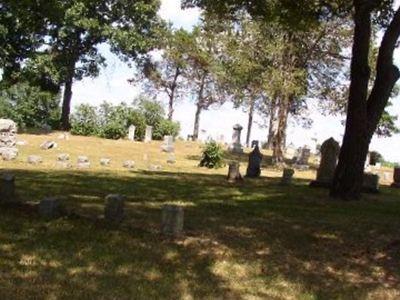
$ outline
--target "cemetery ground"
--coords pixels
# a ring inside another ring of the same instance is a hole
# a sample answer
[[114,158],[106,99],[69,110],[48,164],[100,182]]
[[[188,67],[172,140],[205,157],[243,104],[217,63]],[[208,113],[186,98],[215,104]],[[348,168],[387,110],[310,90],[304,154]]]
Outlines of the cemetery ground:
[[[30,209],[0,208],[0,299],[7,299],[213,299],[400,299],[400,191],[384,187],[380,194],[365,195],[363,200],[355,202],[338,202],[328,199],[328,190],[308,188],[308,183],[316,177],[314,171],[296,172],[294,185],[282,187],[279,182],[282,171],[264,167],[261,179],[249,180],[235,185],[226,182],[227,167],[217,170],[210,170],[197,167],[201,150],[199,144],[177,141],[176,146],[176,165],[167,165],[168,154],[160,152],[160,141],[149,144],[72,136],[69,141],[57,140],[56,134],[50,136],[36,135],[19,135],[19,140],[26,140],[29,144],[19,147],[21,153],[15,162],[0,162],[3,170],[11,170],[16,176],[16,190],[21,200],[28,203],[37,202],[47,196],[62,196],[74,214],[55,220],[43,220]],[[173,240],[160,235],[161,206],[166,203],[180,203],[185,209],[185,236]],[[105,195],[116,193],[126,195],[126,215],[123,223],[113,227],[102,220]],[[69,153],[74,165],[78,155],[88,155],[92,168],[85,170],[70,169],[63,170],[54,166],[59,153]],[[45,139],[54,139],[59,145],[58,149],[40,150],[39,146]],[[27,165],[26,158],[33,153],[42,156],[44,162],[39,165]],[[134,160],[137,166],[132,170],[123,169],[122,162],[128,159]],[[146,168],[149,163],[163,165],[163,171],[151,172]],[[98,160],[105,157],[111,158],[111,166],[101,167]],[[241,172],[245,173],[247,156],[242,156]]]

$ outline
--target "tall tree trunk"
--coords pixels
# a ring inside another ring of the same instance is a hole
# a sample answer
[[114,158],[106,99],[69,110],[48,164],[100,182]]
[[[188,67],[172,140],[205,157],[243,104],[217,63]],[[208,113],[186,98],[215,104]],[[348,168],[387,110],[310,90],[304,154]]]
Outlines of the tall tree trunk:
[[269,113],[270,117],[269,124],[267,141],[266,145],[266,149],[271,150],[272,150],[273,146],[273,140],[276,133],[277,125],[277,100],[275,99],[271,101],[270,105],[270,109]]
[[331,191],[331,196],[346,200],[359,199],[361,195],[364,166],[370,142],[395,84],[400,77],[399,69],[393,63],[393,56],[395,47],[400,35],[400,8],[395,14],[383,37],[379,51],[377,63],[377,75],[371,92],[367,101],[369,72],[368,58],[371,35],[371,14],[372,8],[360,0],[355,0],[355,26],[350,89],[346,127],[343,143]]
[[251,97],[250,102],[248,116],[247,137],[246,135],[246,146],[249,147],[250,147],[250,142],[252,129],[254,112],[255,102],[255,101],[254,97]]
[[352,53],[351,72],[351,80],[346,123],[346,128],[340,153],[339,159],[330,193],[332,197],[338,197],[346,200],[351,199],[359,199],[362,187],[364,167],[370,141],[366,129],[366,125],[368,121],[367,110],[367,102],[368,84],[370,76],[370,70],[368,62],[371,36],[371,8],[354,1],[355,5],[355,14],[354,19],[355,23],[354,38]]
[[278,126],[275,135],[273,139],[273,162],[277,164],[284,164],[284,143],[286,132],[285,134],[287,122],[288,114],[289,100],[290,98],[286,96],[282,96],[279,101],[278,116]]
[[194,123],[193,138],[194,141],[198,140],[199,136],[200,121],[200,117],[202,109],[202,107],[200,103],[199,103],[195,106],[197,106]]
[[60,124],[61,122],[61,129],[64,130],[68,131],[70,128],[70,113],[71,109],[72,91],[73,80],[75,71],[75,61],[70,65],[67,77],[65,80],[64,93],[63,97],[62,110]]
[[174,78],[172,84],[170,88],[170,93],[168,93],[169,97],[168,114],[168,120],[172,121],[173,120],[174,106],[176,90],[177,86],[177,82],[181,72],[179,68],[176,68]]

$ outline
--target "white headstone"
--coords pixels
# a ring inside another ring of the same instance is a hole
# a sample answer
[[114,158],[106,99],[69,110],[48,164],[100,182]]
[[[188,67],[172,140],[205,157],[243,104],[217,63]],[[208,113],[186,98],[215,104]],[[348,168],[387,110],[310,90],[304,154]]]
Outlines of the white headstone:
[[130,141],[134,141],[135,139],[135,135],[136,127],[133,125],[132,125],[129,127],[128,138]]
[[172,136],[164,136],[164,142],[162,146],[161,145],[162,151],[169,153],[174,152],[174,146],[173,141],[174,143],[174,137]]
[[147,143],[151,142],[152,140],[152,135],[153,127],[151,126],[146,126],[145,137],[144,142]]

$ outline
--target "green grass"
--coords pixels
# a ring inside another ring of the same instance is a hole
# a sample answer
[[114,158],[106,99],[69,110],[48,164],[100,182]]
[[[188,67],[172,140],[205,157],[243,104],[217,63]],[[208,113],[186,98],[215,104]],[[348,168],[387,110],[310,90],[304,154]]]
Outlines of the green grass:
[[[294,186],[281,187],[275,171],[263,171],[264,177],[257,180],[247,180],[241,185],[229,185],[225,179],[226,169],[216,171],[199,169],[188,157],[188,152],[194,152],[197,146],[193,145],[189,148],[182,144],[177,149],[178,164],[162,172],[152,173],[143,170],[129,171],[114,168],[83,171],[74,170],[65,171],[53,169],[45,164],[41,167],[26,166],[20,161],[5,165],[16,174],[18,194],[22,200],[35,202],[48,195],[62,195],[68,204],[81,216],[45,221],[29,210],[0,209],[0,299],[399,299],[400,293],[400,204],[398,191],[385,188],[380,195],[366,195],[362,201],[346,203],[330,201],[326,190],[308,188],[306,179],[298,178]],[[178,202],[185,206],[185,237],[174,241],[164,238],[159,233],[162,203]],[[118,227],[110,227],[101,220],[105,195],[110,193],[120,193],[127,195],[126,220]],[[75,146],[72,140],[68,149],[59,149],[70,153]],[[33,152],[33,147],[22,151],[22,157]],[[154,154],[159,149],[151,145]],[[86,149],[86,153],[92,154],[91,149]]]

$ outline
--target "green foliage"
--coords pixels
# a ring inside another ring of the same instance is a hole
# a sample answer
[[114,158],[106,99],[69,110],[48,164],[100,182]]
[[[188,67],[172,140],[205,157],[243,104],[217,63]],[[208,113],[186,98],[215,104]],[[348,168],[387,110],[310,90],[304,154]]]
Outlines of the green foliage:
[[180,124],[164,119],[164,110],[160,103],[146,99],[142,97],[135,101],[135,106],[129,106],[125,103],[115,105],[105,102],[101,104],[98,108],[88,105],[80,105],[73,114],[71,122],[72,126],[71,133],[79,135],[95,135],[103,138],[112,139],[120,139],[126,137],[128,133],[128,129],[130,125],[136,126],[135,134],[136,138],[140,140],[144,139],[146,125],[153,126],[153,139],[160,140],[166,135],[178,136],[180,128]]
[[178,122],[174,122],[166,119],[162,119],[154,129],[153,132],[153,138],[157,140],[161,140],[166,135],[170,135],[175,137],[179,134],[180,130],[180,125]]
[[20,128],[37,128],[44,125],[48,125],[55,129],[58,127],[58,123],[60,112],[58,95],[53,94],[42,90],[38,87],[29,85],[29,83],[23,82],[2,90],[0,93],[0,116],[3,118],[9,118],[15,121]]
[[200,162],[200,167],[206,167],[211,169],[215,169],[220,168],[224,166],[223,155],[223,148],[218,143],[214,141],[210,141],[204,146],[202,158]]
[[96,107],[86,104],[82,104],[77,107],[75,112],[72,117],[71,128],[71,133],[73,134],[86,136],[97,135],[99,131],[99,124],[100,124],[98,115]]
[[380,153],[376,151],[372,151],[368,154],[370,154],[370,162],[368,162],[372,165],[374,165],[378,163],[383,163],[385,161],[384,158],[381,153]]

